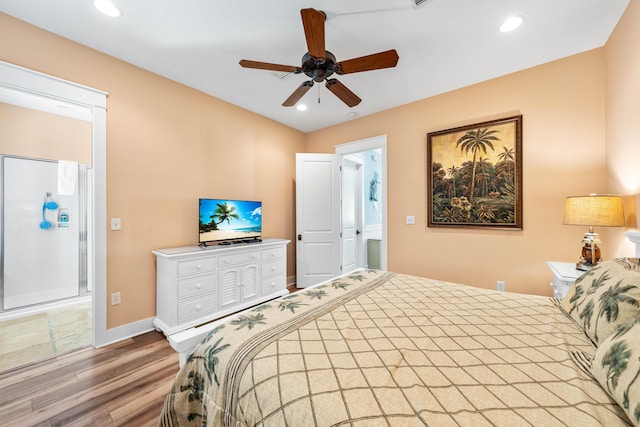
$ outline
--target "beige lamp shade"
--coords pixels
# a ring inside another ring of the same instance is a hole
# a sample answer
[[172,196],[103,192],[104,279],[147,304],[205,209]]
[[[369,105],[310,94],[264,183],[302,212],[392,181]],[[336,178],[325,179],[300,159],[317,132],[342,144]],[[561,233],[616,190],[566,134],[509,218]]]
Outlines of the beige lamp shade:
[[623,210],[622,196],[618,195],[590,195],[588,196],[568,196],[566,200],[563,224],[570,225],[576,225],[618,227],[626,225]]

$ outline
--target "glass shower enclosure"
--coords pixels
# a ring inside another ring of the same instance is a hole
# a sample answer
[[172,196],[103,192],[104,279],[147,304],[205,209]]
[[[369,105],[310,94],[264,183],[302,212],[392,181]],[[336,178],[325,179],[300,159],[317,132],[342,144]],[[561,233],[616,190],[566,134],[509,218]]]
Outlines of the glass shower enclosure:
[[87,191],[88,167],[75,162],[43,160],[9,156],[0,156],[1,187],[0,270],[2,304],[0,312],[4,312],[86,295],[91,292],[87,287]]

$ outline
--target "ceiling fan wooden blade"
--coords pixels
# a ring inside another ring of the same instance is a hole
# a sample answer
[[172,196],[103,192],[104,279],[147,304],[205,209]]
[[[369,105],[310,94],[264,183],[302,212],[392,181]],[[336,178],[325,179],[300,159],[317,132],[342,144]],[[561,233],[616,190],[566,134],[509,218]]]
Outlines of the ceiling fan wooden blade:
[[346,74],[379,69],[395,67],[399,59],[399,57],[395,49],[377,53],[343,61],[336,63],[336,74]]
[[358,105],[362,100],[350,90],[343,84],[336,79],[327,79],[326,84],[325,84],[327,88],[347,105],[351,107]]
[[313,80],[305,81],[283,102],[282,106],[288,107],[293,106],[300,100],[313,85]]
[[326,59],[325,46],[325,20],[326,16],[323,12],[310,8],[300,10],[302,18],[309,55],[316,58]]
[[285,72],[299,73],[303,71],[299,67],[287,65],[275,64],[256,61],[248,60],[242,60],[238,61],[240,65],[245,68],[249,68]]

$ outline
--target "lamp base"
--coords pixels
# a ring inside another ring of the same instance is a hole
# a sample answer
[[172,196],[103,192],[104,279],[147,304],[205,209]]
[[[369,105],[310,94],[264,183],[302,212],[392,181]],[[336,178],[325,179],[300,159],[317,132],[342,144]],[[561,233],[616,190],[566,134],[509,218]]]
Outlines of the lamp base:
[[576,269],[579,270],[584,271],[588,271],[594,267],[596,265],[594,265],[589,262],[580,261],[576,263]]
[[576,265],[576,269],[583,271],[588,271],[601,261],[601,252],[598,243],[600,243],[599,237],[597,233],[590,232],[585,234],[585,236],[582,242],[584,244],[581,251],[580,261]]

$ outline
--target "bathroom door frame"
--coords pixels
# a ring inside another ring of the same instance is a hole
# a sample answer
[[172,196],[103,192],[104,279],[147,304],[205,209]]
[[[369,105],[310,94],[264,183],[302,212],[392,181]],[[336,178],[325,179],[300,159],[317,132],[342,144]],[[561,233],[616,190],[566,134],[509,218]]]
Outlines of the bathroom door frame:
[[112,341],[107,332],[107,230],[106,207],[106,102],[107,92],[95,89],[51,76],[9,63],[0,61],[0,91],[9,97],[24,95],[40,97],[47,105],[57,101],[74,105],[87,109],[92,123],[92,178],[89,185],[91,195],[89,202],[93,214],[89,221],[88,227],[89,233],[87,245],[89,266],[88,277],[92,285],[92,310],[93,314],[92,343],[94,347],[100,347]]

